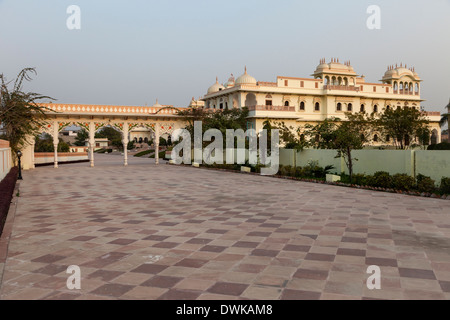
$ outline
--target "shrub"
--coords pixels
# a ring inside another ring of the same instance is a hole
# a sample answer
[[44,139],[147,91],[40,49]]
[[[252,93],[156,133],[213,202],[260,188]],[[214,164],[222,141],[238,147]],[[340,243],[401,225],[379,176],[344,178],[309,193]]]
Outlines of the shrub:
[[444,194],[450,194],[450,177],[443,177],[441,180],[440,188],[440,192]]
[[421,174],[418,174],[416,178],[417,183],[416,187],[419,192],[423,192],[430,193],[434,192],[436,190],[435,181],[429,177]]
[[401,190],[409,191],[410,190],[415,186],[415,179],[412,177],[406,174],[395,174],[392,178],[392,185],[394,189]]
[[367,181],[369,185],[375,187],[388,188],[392,187],[392,178],[389,174],[388,172],[380,171],[378,171],[372,176]]
[[292,166],[280,166],[280,167],[279,171],[280,175],[285,176],[290,176],[292,172]]
[[352,179],[352,183],[357,185],[361,185],[363,186],[367,185],[367,176],[363,174],[353,174]]
[[428,150],[450,150],[450,143],[445,141],[438,144],[435,144],[428,146]]

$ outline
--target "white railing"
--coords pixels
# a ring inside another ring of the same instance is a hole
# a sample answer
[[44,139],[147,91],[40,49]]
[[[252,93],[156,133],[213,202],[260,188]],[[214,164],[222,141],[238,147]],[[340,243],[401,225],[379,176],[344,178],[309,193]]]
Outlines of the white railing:
[[4,178],[9,172],[12,166],[12,158],[11,149],[9,146],[9,142],[2,140],[0,140],[0,181],[4,179]]

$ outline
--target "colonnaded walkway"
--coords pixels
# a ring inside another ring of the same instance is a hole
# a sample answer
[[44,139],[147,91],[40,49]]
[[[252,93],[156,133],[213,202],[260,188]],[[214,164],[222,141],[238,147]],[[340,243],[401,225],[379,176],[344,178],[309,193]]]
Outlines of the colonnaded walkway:
[[[110,155],[96,155],[96,168],[89,168],[86,164],[64,165],[58,169],[40,168],[24,173],[0,290],[1,299],[294,299],[350,299],[373,298],[396,299],[450,299],[450,202],[443,200],[422,198],[256,176],[165,165],[156,166],[148,159],[130,158],[130,166],[123,168],[121,158]],[[81,290],[70,290],[66,288],[67,268],[70,264],[81,267]],[[366,285],[367,269],[371,264],[381,267],[381,290],[369,290]]]

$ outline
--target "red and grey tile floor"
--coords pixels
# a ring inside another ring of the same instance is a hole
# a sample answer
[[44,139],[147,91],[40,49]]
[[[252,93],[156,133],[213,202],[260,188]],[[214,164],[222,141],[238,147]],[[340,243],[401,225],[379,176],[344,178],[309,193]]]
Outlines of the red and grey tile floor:
[[[200,169],[164,165],[156,166],[147,159],[131,159],[128,167],[121,166],[121,157],[98,155],[95,169],[82,164],[62,166],[58,169],[40,168],[25,172],[9,243],[0,291],[0,299],[305,299],[450,299],[450,214],[449,201],[416,197]],[[381,290],[369,290],[366,285],[367,269],[371,264],[381,267]],[[66,285],[69,265],[78,265],[81,270],[81,290],[69,290]]]

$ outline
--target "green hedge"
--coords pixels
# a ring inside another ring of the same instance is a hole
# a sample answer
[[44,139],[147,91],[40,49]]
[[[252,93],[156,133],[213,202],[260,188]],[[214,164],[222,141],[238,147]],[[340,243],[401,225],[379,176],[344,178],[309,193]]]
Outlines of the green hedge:
[[153,150],[145,150],[147,151],[143,151],[138,153],[133,156],[135,157],[142,157],[151,153],[155,151]]

